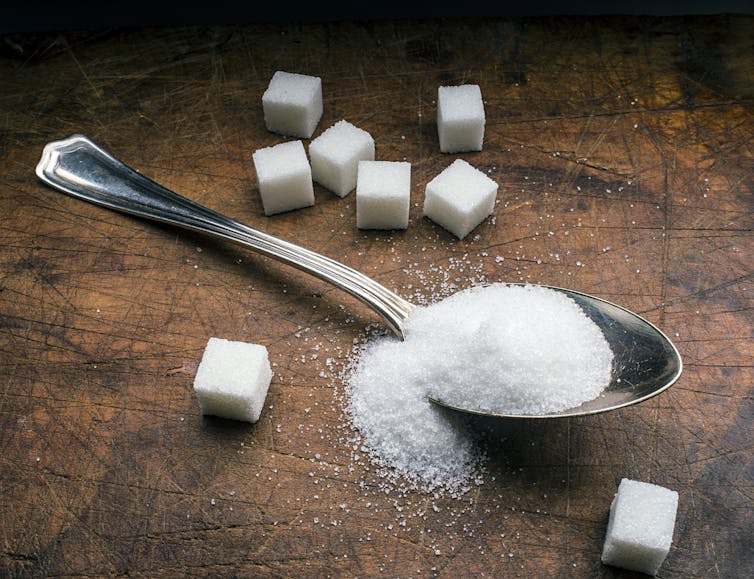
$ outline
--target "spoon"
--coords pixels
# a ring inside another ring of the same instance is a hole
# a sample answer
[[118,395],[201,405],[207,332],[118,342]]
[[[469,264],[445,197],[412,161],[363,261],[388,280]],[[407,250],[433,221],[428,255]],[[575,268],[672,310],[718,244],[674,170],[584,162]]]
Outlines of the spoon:
[[[36,168],[36,175],[48,185],[72,196],[121,212],[207,234],[240,244],[313,275],[349,293],[375,310],[399,338],[404,339],[404,323],[416,306],[360,272],[330,258],[241,223],[179,195],[142,175],[105,151],[84,135],[74,134],[67,138],[48,143]],[[670,387],[680,376],[682,369],[681,358],[674,345],[657,327],[638,315],[610,302],[576,291],[550,286],[543,286],[564,293],[575,301],[600,328],[613,351],[614,357],[611,382],[600,396],[577,407],[551,414],[523,415],[484,412],[473,408],[460,408],[437,397],[429,397],[432,402],[457,411],[508,418],[549,418],[590,415],[628,406],[649,399]]]

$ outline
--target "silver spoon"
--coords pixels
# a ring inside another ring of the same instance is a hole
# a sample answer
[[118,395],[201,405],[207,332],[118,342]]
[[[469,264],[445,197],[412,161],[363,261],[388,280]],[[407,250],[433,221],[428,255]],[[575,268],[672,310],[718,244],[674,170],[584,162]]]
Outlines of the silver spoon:
[[[114,210],[204,233],[235,242],[321,278],[358,298],[379,313],[393,332],[404,339],[404,323],[416,306],[358,271],[320,254],[262,232],[194,202],[173,192],[135,171],[82,135],[76,134],[64,139],[47,143],[35,173],[45,183],[65,193]],[[602,330],[613,351],[614,359],[612,379],[602,395],[575,408],[547,415],[515,415],[485,412],[471,408],[459,408],[439,398],[429,398],[436,404],[464,412],[508,418],[548,418],[589,415],[623,407],[643,401],[669,388],[682,373],[682,361],[674,345],[658,328],[640,316],[605,300],[567,289],[545,286],[570,296]]]

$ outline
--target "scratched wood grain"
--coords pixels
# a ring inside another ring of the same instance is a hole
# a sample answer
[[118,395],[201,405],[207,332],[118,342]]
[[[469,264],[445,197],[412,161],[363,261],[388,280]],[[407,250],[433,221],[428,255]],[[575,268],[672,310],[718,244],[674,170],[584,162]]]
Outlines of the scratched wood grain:
[[[754,21],[748,16],[707,18],[570,18],[333,22],[75,31],[5,36],[0,61],[0,490],[0,576],[74,576],[632,577],[599,561],[610,501],[621,477],[651,481],[680,491],[680,504],[673,548],[659,575],[666,577],[745,577],[754,575],[753,517],[752,220],[754,177]],[[378,318],[354,299],[292,268],[205,237],[115,214],[55,193],[36,180],[33,170],[46,141],[84,132],[132,166],[168,187],[240,220],[345,262],[416,301],[482,281],[528,281],[569,287],[608,298],[643,314],[674,338],[685,361],[684,375],[672,389],[640,406],[590,418],[514,424],[476,424],[489,438],[490,456],[483,482],[459,498],[384,491],[377,471],[355,457],[339,377],[354,344]],[[250,155],[255,149],[282,141],[264,129],[260,97],[274,70],[314,73],[323,79],[325,108],[319,131],[343,117],[374,135],[379,159],[412,162],[412,203],[409,229],[391,233],[356,230],[354,195],[341,199],[317,186],[315,207],[267,218],[262,211]],[[480,84],[488,114],[484,151],[461,155],[500,183],[495,215],[460,242],[420,215],[424,184],[453,160],[439,152],[434,121],[436,86],[464,82]],[[191,387],[196,365],[210,335],[266,344],[276,371],[260,423],[247,426],[201,416]]]

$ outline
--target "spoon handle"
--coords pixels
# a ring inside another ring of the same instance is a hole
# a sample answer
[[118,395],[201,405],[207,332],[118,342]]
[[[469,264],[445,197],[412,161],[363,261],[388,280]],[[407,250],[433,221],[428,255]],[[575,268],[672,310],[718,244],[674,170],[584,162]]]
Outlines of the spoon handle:
[[323,255],[265,233],[185,198],[142,175],[105,151],[84,135],[76,134],[64,139],[47,143],[36,169],[36,175],[45,183],[65,193],[117,211],[211,235],[240,244],[320,278],[351,294],[376,310],[399,337],[403,338],[403,322],[415,306],[360,272]]

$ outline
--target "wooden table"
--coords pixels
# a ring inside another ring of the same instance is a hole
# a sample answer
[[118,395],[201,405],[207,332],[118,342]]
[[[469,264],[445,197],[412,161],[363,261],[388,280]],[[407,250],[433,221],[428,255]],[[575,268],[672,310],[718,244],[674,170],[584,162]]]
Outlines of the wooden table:
[[[664,577],[749,577],[754,575],[752,310],[754,154],[754,19],[744,16],[680,17],[394,20],[111,29],[7,35],[0,64],[0,490],[0,576],[90,576],[629,577],[636,575],[599,563],[610,503],[621,477],[662,484],[681,494],[673,547],[659,574]],[[376,469],[355,459],[341,374],[376,315],[345,293],[281,263],[209,238],[111,212],[47,189],[33,174],[44,144],[82,132],[149,177],[229,216],[354,266],[410,299],[427,300],[484,281],[521,281],[570,287],[617,302],[654,322],[675,341],[684,359],[684,374],[670,390],[638,406],[587,418],[497,425],[482,483],[459,498],[387,491]],[[412,162],[412,216],[405,232],[358,231],[353,193],[342,199],[316,185],[314,207],[270,217],[262,213],[251,152],[285,140],[265,130],[260,96],[276,69],[321,76],[325,111],[317,132],[344,118],[372,133],[379,159]],[[268,348],[275,373],[261,420],[252,426],[202,416],[192,389],[193,374],[210,336],[260,343]],[[424,185],[458,156],[495,178],[500,186],[495,214],[461,241],[421,215]],[[435,122],[438,85],[479,83],[488,115],[483,152],[440,154]]]

